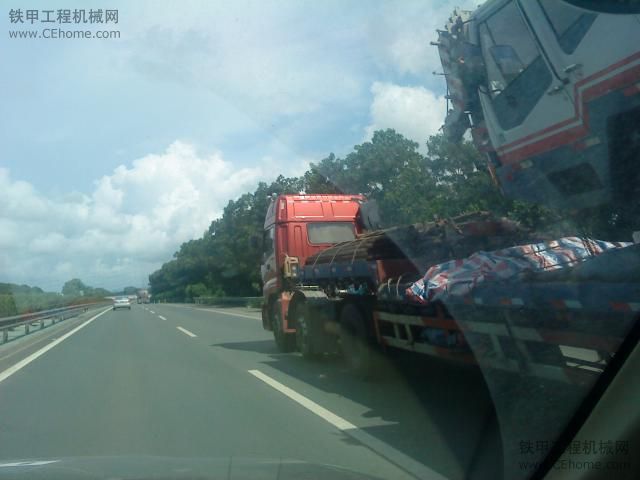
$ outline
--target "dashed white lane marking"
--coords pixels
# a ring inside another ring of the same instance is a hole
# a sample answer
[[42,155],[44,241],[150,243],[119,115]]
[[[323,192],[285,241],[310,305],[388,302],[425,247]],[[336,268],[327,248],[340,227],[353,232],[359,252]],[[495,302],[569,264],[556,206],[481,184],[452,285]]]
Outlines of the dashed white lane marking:
[[185,334],[191,337],[197,337],[197,335],[191,332],[190,331],[179,326],[176,327],[176,328]]
[[249,315],[221,310],[213,309],[199,309],[197,310],[204,311],[218,313],[220,314],[234,316],[252,319],[253,320],[261,321],[261,318],[256,316]]
[[38,350],[12,366],[8,368],[0,373],[0,383],[29,364],[69,337],[77,332],[89,324],[102,315],[112,310],[112,306],[95,315],[80,325]]
[[342,432],[350,436],[400,468],[419,479],[434,480],[448,480],[443,476],[435,471],[364,431],[345,419],[335,414],[306,397],[258,370],[248,370],[249,373],[329,423]]
[[150,311],[149,309],[150,313],[155,314],[155,312],[151,310]]
[[340,430],[356,429],[356,426],[344,419],[334,414],[328,410],[272,378],[258,370],[249,370],[248,372],[309,410],[313,413],[319,416]]
[[166,321],[167,320],[164,316],[160,315],[159,314],[159,318]]
[[38,461],[21,461],[8,463],[4,463],[0,464],[0,468],[12,467],[31,466],[38,466],[50,464],[59,462],[61,460],[42,460]]

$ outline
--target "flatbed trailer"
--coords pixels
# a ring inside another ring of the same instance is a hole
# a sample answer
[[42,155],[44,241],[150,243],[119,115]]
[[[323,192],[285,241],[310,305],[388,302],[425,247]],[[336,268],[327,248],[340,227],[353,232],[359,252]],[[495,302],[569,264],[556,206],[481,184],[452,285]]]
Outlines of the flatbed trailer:
[[[601,373],[640,313],[640,244],[620,244],[597,255],[586,248],[588,255],[570,266],[549,271],[530,272],[505,280],[484,281],[473,288],[441,296],[433,301],[419,302],[406,293],[433,266],[473,257],[480,252],[490,252],[538,242],[552,242],[553,234],[532,233],[507,220],[481,212],[443,220],[381,230],[368,230],[362,222],[362,197],[342,195],[285,195],[274,198],[265,223],[265,254],[262,268],[265,299],[262,312],[263,328],[273,331],[277,346],[283,352],[298,350],[307,358],[330,354],[343,354],[352,370],[359,375],[369,375],[376,367],[375,358],[397,349],[429,357],[563,382],[588,383]],[[345,236],[352,238],[329,245],[317,242]]]
[[[603,370],[640,314],[640,274],[632,270],[640,261],[640,244],[603,253],[562,271],[543,272],[514,281],[487,282],[463,296],[450,295],[446,301],[421,304],[406,296],[406,290],[419,276],[417,267],[407,260],[361,260],[320,263],[317,255],[301,268],[297,287],[292,290],[288,315],[294,325],[304,324],[298,333],[298,343],[306,357],[328,352],[343,352],[356,373],[363,374],[376,367],[368,364],[373,350],[382,352],[399,349],[452,361],[563,382],[590,384]],[[334,256],[339,245],[322,253],[326,259]],[[403,269],[403,274],[393,277],[387,273]]]

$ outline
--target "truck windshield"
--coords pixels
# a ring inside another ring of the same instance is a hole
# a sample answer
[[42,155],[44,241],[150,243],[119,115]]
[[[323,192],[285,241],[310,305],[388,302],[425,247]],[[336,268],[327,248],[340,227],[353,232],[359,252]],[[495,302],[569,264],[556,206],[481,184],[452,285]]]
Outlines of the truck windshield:
[[486,63],[488,87],[497,118],[502,128],[510,129],[521,124],[551,83],[551,74],[542,57],[515,3],[511,1],[498,11],[480,26],[480,36],[483,53]]
[[353,224],[345,222],[317,222],[308,224],[307,228],[308,232],[308,239],[311,244],[333,244],[355,239],[355,234]]
[[566,54],[572,54],[597,17],[597,14],[585,12],[578,8],[561,2],[546,0],[539,0],[544,11],[557,37],[560,46]]

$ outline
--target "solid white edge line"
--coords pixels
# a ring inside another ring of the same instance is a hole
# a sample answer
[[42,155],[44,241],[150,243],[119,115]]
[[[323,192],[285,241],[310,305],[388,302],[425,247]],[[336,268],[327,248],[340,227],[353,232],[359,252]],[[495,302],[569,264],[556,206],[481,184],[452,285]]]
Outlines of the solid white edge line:
[[80,325],[53,341],[43,347],[0,373],[0,383],[9,377],[23,368],[41,356],[57,345],[83,328],[105,313],[111,311],[112,307],[108,307],[108,308],[95,315]]
[[249,373],[329,423],[342,432],[348,435],[403,470],[419,479],[432,480],[448,480],[444,476],[425,465],[417,461],[382,441],[362,430],[350,422],[326,409],[313,401],[258,370],[248,370]]
[[197,337],[197,335],[182,327],[178,326],[176,328],[185,334],[191,337]]
[[166,321],[167,320],[164,316],[160,315],[159,314],[159,318]]

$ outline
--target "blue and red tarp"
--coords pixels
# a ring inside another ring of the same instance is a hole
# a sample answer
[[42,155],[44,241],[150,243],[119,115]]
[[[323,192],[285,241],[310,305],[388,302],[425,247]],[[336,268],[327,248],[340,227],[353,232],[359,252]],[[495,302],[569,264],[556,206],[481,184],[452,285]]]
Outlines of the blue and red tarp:
[[454,297],[462,298],[469,295],[479,286],[487,282],[519,279],[529,274],[570,268],[609,250],[621,248],[631,245],[631,243],[619,242],[609,242],[593,239],[574,237],[566,237],[555,240],[516,246],[488,252],[480,251],[464,259],[451,260],[430,267],[422,278],[411,285],[406,291],[406,298],[423,304],[439,300],[446,301]]

